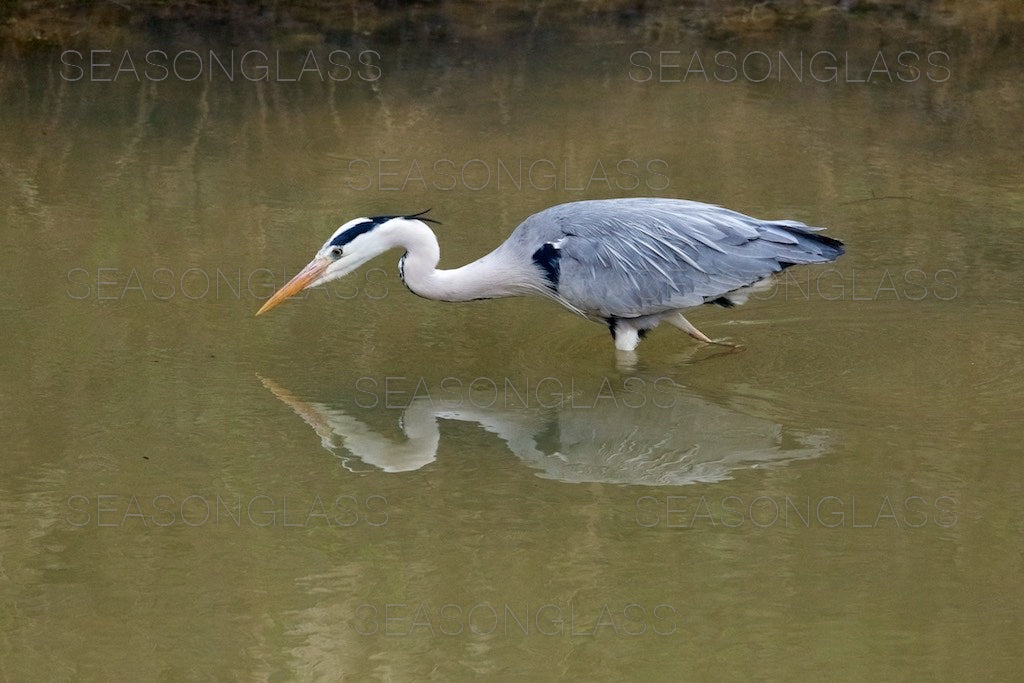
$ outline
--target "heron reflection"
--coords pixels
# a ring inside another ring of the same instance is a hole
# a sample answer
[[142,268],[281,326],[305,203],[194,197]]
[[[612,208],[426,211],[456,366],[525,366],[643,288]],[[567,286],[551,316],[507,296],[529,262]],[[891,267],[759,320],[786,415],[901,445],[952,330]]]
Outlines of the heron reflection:
[[671,404],[627,408],[613,404],[596,404],[583,409],[568,406],[540,409],[492,407],[475,400],[468,386],[458,401],[414,398],[403,409],[383,411],[394,414],[403,435],[400,439],[377,430],[354,414],[382,412],[305,400],[269,379],[259,377],[263,384],[316,431],[324,448],[339,458],[346,469],[357,471],[372,468],[391,473],[415,471],[435,461],[445,430],[443,420],[475,423],[504,442],[509,450],[542,477],[570,483],[592,482],[643,485],[679,485],[716,482],[731,478],[733,471],[781,464],[823,455],[830,441],[825,430],[788,427],[768,418],[755,416],[679,387]]

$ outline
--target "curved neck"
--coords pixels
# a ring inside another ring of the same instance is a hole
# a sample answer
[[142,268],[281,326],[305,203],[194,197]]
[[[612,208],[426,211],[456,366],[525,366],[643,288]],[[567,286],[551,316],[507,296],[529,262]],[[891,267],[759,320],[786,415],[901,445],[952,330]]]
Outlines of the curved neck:
[[500,248],[479,259],[459,268],[439,271],[436,267],[440,259],[439,244],[432,230],[421,221],[407,221],[395,240],[395,245],[406,249],[406,254],[400,262],[401,277],[411,291],[424,298],[453,302],[521,295],[535,290],[528,264],[517,264],[511,254],[500,254]]

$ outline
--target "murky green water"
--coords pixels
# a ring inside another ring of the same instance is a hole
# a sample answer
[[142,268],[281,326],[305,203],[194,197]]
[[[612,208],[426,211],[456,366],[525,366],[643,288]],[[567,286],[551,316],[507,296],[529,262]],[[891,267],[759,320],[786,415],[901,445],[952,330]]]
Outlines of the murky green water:
[[[150,80],[65,81],[57,55],[6,62],[0,150],[2,310],[0,510],[0,656],[5,677],[307,678],[499,675],[809,677],[843,671],[852,678],[1021,674],[1024,390],[1021,92],[1009,52],[969,66],[954,47],[945,82],[703,82],[642,82],[629,54],[686,46],[584,45],[571,53],[540,45],[511,59],[379,50],[381,77],[335,83]],[[690,318],[709,335],[743,343],[742,353],[697,348],[684,334],[661,328],[642,344],[635,365],[617,363],[607,331],[536,299],[446,304],[423,301],[403,289],[390,253],[347,280],[254,319],[259,303],[301,267],[336,226],[354,216],[433,209],[446,267],[490,251],[529,213],[572,199],[647,195],[699,198],[763,217],[787,217],[825,226],[849,248],[835,267],[798,270],[743,308],[696,310]],[[822,45],[860,60],[852,69],[869,70],[878,46]]]

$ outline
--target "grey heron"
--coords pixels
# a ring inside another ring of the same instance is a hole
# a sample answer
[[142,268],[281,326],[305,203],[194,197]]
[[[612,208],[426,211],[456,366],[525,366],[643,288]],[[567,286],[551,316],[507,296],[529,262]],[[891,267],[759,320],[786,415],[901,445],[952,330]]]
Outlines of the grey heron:
[[428,299],[454,302],[535,294],[555,301],[577,314],[608,326],[617,349],[632,352],[646,332],[665,321],[704,343],[715,343],[684,318],[683,310],[708,303],[729,307],[741,303],[772,275],[791,265],[832,262],[844,252],[842,241],[818,234],[818,229],[793,220],[761,220],[715,205],[671,198],[621,198],[570,202],[542,210],[523,221],[502,244],[488,254],[460,268],[439,271],[440,247],[424,213],[355,218],[340,226],[322,246],[312,261],[262,305],[256,315],[264,313],[298,292],[343,277],[371,259],[391,249],[404,249],[398,268],[403,282],[413,293]]

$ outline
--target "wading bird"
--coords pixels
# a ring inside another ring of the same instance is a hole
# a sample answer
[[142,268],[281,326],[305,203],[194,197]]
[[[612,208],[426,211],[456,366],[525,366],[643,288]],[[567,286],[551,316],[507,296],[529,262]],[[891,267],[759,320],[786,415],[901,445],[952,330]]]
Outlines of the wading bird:
[[618,350],[633,351],[645,333],[665,321],[704,343],[714,343],[683,316],[683,310],[706,303],[730,307],[745,301],[749,293],[766,284],[766,279],[790,265],[832,262],[844,252],[842,242],[816,233],[819,229],[791,220],[764,221],[717,206],[692,201],[661,198],[622,198],[573,202],[555,206],[528,217],[496,250],[465,266],[450,270],[437,270],[440,257],[438,241],[423,214],[355,218],[338,228],[304,269],[266,301],[256,314],[262,314],[296,293],[341,278],[374,257],[392,249],[406,250],[399,262],[400,278],[413,293],[425,298],[453,302],[523,295],[544,296],[591,320],[607,324]]

